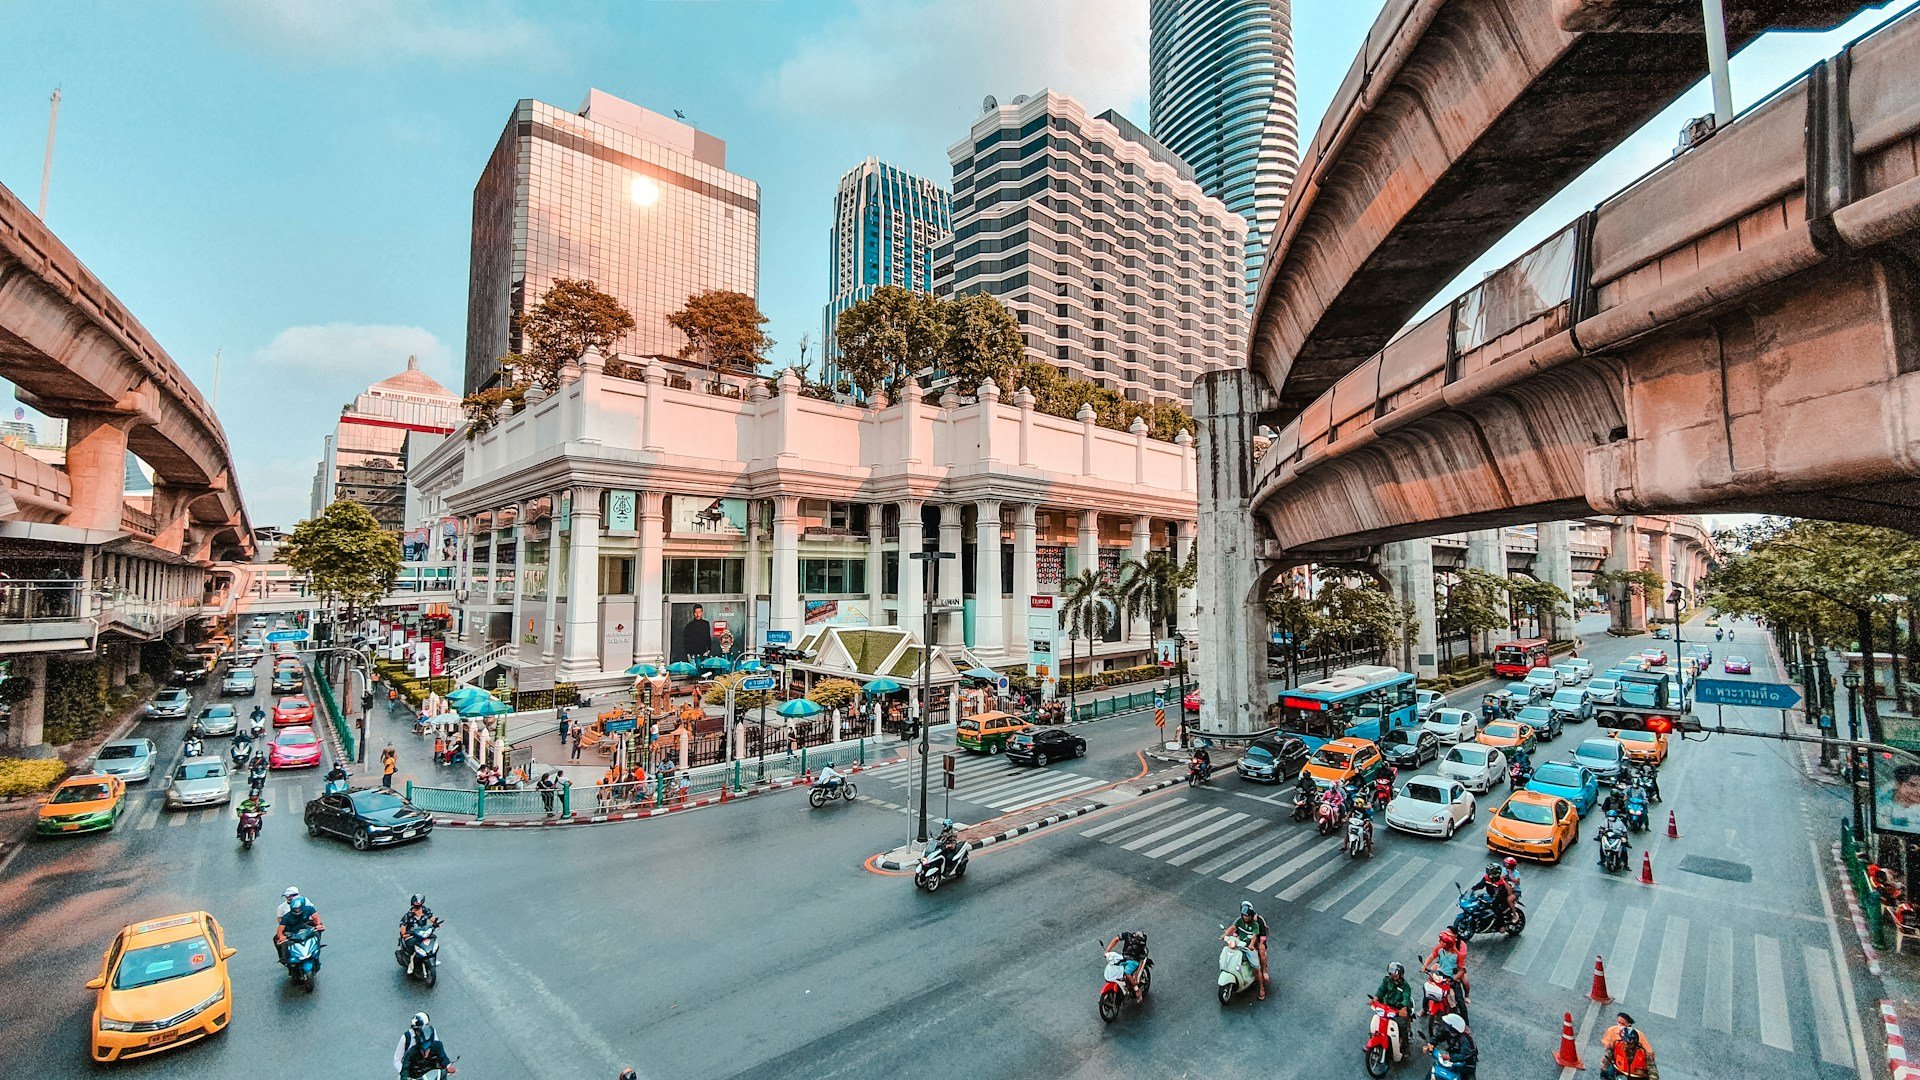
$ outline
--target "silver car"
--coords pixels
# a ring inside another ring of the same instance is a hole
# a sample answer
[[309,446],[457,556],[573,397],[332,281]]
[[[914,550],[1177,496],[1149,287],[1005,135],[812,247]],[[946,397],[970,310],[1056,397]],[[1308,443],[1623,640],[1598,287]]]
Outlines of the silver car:
[[169,809],[229,804],[232,797],[231,775],[225,762],[217,757],[200,756],[185,759],[176,766],[166,792],[165,803]]
[[203,735],[212,736],[233,735],[239,725],[234,705],[217,703],[204,706],[197,719]]
[[137,738],[110,741],[102,745],[88,768],[95,773],[115,776],[128,783],[147,781],[151,777],[157,753],[155,745],[151,739]]

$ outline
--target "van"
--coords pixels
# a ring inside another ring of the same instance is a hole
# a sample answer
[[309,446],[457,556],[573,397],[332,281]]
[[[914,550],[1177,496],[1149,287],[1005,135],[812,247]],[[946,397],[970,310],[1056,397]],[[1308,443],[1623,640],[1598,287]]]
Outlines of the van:
[[1019,718],[1005,712],[985,712],[959,720],[956,730],[956,742],[960,747],[977,752],[996,754],[1003,752],[1009,739],[1014,735],[1028,729],[1029,725]]
[[1594,707],[1586,690],[1578,688],[1564,688],[1555,692],[1550,699],[1549,708],[1565,723],[1582,722],[1593,718]]

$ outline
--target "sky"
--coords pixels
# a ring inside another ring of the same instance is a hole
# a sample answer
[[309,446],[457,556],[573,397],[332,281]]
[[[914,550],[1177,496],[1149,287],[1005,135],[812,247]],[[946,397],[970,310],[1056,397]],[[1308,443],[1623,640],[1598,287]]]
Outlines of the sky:
[[[492,0],[178,0],[155,4],[68,0],[7,6],[0,42],[0,182],[32,206],[38,196],[51,90],[63,93],[46,216],[51,227],[138,317],[215,404],[234,448],[241,490],[255,524],[290,526],[305,515],[322,439],[353,395],[419,356],[424,369],[458,392],[464,344],[472,186],[517,99],[530,97],[574,109],[594,86],[667,114],[676,109],[728,144],[729,167],[762,185],[760,299],[778,363],[794,361],[803,334],[817,357],[833,197],[839,175],[870,155],[948,184],[947,146],[964,136],[983,99],[1054,88],[1147,126],[1147,0],[573,0],[565,4]],[[1711,110],[1701,85],[1518,228],[1434,301],[1435,307],[1665,158],[1684,119]],[[1293,0],[1302,143],[1306,144],[1381,5],[1379,0]],[[1827,35],[1771,35],[1734,58],[1735,105],[1754,102],[1889,14],[1882,9]]]

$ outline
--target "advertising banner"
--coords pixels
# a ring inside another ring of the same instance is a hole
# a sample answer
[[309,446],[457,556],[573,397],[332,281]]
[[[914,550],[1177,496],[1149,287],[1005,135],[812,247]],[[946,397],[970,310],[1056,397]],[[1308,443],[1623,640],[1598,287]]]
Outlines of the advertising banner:
[[804,599],[804,623],[809,626],[824,625],[863,627],[871,624],[866,603],[858,600],[836,599]]
[[702,602],[673,602],[668,605],[669,662],[697,661],[703,658],[724,655],[737,658],[747,645],[744,639],[745,614],[743,601],[706,601]]
[[1876,829],[1920,835],[1920,759],[1902,751],[1875,753],[1872,770],[1875,791],[1873,824]]
[[668,532],[672,536],[744,537],[746,531],[747,511],[745,499],[715,498],[692,495],[674,495],[669,499]]
[[630,490],[611,490],[608,494],[608,504],[606,526],[607,531],[635,531],[636,524],[637,492]]
[[636,606],[633,600],[607,600],[601,603],[601,656],[603,669],[611,671],[622,670],[630,663],[633,655],[635,615]]
[[446,649],[444,640],[435,639],[429,643],[429,672],[431,676],[441,676],[446,673],[445,668]]

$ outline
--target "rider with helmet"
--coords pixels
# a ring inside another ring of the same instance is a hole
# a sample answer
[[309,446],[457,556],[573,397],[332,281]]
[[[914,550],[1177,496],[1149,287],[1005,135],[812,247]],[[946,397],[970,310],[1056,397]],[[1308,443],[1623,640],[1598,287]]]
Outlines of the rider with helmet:
[[1520,898],[1522,893],[1518,860],[1512,856],[1507,856],[1502,860],[1503,875],[1512,892],[1513,899],[1517,902]]
[[[279,910],[274,939],[282,964],[287,961],[287,940],[290,935],[303,929],[310,928],[317,932],[324,931],[325,927],[314,905],[294,887],[289,887],[283,894],[284,901]],[[317,953],[314,967],[319,966]]]
[[1406,1040],[1404,1028],[1413,1004],[1412,990],[1405,976],[1404,967],[1400,962],[1393,962],[1388,965],[1385,975],[1373,997],[1382,1005],[1395,1011],[1395,1023],[1402,1028],[1399,1038],[1393,1043],[1396,1061],[1403,1059]]
[[420,925],[439,926],[443,922],[426,906],[424,894],[411,894],[409,907],[400,920],[398,933],[400,946],[404,947],[407,943],[411,930]]
[[438,1039],[427,1013],[415,1013],[396,1047],[392,1065],[400,1078],[419,1078],[436,1069],[443,1069],[448,1075],[456,1072],[443,1044]]
[[1605,1057],[1602,1069],[1603,1080],[1644,1080],[1651,1075],[1654,1057],[1651,1047],[1635,1026],[1631,1016],[1623,1012],[1616,1015],[1616,1022],[1603,1033],[1601,1043]]
[[1422,973],[1444,975],[1453,985],[1454,1008],[1464,1014],[1469,1000],[1470,985],[1467,974],[1466,945],[1450,928],[1441,929],[1436,946],[1429,953],[1422,965]]
[[1492,903],[1496,926],[1505,926],[1515,898],[1513,887],[1507,879],[1502,864],[1489,861],[1482,878],[1473,885],[1469,892],[1487,897]]
[[[1439,1045],[1462,1080],[1474,1080],[1477,1074],[1477,1047],[1471,1035],[1465,1018],[1456,1013],[1443,1017],[1443,1023],[1446,1029],[1441,1036]],[[1428,1051],[1432,1050],[1435,1044],[1428,1044]]]
[[1240,907],[1240,915],[1229,929],[1248,942],[1249,961],[1254,961],[1259,973],[1257,989],[1259,999],[1264,1001],[1269,980],[1268,961],[1268,944],[1269,928],[1267,922],[1255,910],[1250,900],[1242,900]]

